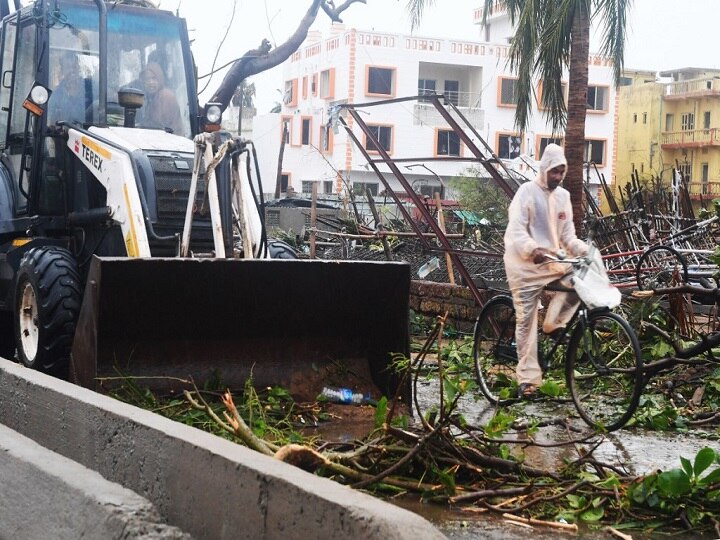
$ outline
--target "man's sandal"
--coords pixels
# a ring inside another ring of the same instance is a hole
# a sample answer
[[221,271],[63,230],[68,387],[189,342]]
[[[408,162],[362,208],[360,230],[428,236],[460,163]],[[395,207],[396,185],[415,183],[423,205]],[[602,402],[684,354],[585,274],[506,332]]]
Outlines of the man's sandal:
[[525,400],[531,400],[537,398],[537,388],[534,384],[530,383],[521,383],[518,387],[518,398]]

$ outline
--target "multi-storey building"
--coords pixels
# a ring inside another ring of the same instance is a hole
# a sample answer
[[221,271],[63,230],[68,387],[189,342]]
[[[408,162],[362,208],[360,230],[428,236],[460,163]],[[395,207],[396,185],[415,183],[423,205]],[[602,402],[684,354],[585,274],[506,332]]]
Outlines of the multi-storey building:
[[[538,159],[548,142],[562,141],[562,134],[554,134],[544,115],[542,104],[542,81],[537,81],[531,127],[523,134],[514,129],[516,78],[507,65],[511,28],[507,14],[502,8],[494,8],[483,31],[483,40],[473,41],[374,32],[334,25],[326,37],[312,31],[303,45],[285,64],[285,95],[281,113],[255,118],[254,138],[259,150],[266,193],[274,190],[280,144],[286,129],[282,176],[281,194],[290,191],[309,193],[316,182],[320,194],[340,194],[346,186],[361,195],[367,187],[375,194],[382,192],[383,186],[345,132],[325,129],[331,107],[340,103],[361,103],[428,93],[443,94],[454,103],[496,154],[510,166],[523,170],[523,157]],[[402,102],[390,105],[363,109],[363,119],[393,158],[433,156],[473,157],[429,104],[420,102]],[[589,59],[589,85],[586,136],[587,158],[598,166],[590,171],[591,183],[598,187],[596,173],[608,177],[613,169],[616,93],[612,81],[612,65],[608,59],[593,54]],[[416,191],[428,194],[438,190],[447,197],[446,189],[451,178],[463,172],[471,164],[457,162],[401,164],[401,169]],[[371,146],[355,126],[353,131],[367,149]],[[473,23],[480,25],[483,10],[475,10]],[[393,188],[402,191],[391,174],[385,174]]]
[[671,178],[668,172],[675,167],[680,170],[688,184],[691,197],[694,201],[707,200],[720,196],[720,88],[720,70],[697,68],[683,68],[659,73],[659,79],[647,73],[626,73],[625,82],[630,83],[621,87],[619,93],[618,152],[616,173],[619,184],[628,179],[632,171],[636,170],[641,180],[653,177]]

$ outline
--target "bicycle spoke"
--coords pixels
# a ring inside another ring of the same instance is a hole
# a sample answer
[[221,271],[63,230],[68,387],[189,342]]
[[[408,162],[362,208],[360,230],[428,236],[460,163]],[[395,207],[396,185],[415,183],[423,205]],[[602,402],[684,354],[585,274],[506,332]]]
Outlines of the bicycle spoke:
[[617,314],[608,312],[590,315],[587,326],[580,324],[572,337],[568,352],[566,367],[566,377],[572,398],[581,417],[592,426],[611,431],[622,427],[630,418],[636,409],[642,388],[642,377],[640,349],[636,336],[627,323]]

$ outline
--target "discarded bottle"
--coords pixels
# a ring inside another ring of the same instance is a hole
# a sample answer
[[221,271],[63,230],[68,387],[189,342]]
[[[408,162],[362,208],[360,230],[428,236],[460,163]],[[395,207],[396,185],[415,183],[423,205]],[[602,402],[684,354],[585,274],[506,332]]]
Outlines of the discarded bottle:
[[368,403],[372,402],[370,394],[366,394],[355,392],[348,388],[344,388],[324,387],[321,392],[320,397],[330,402],[344,404],[359,404]]
[[420,267],[418,271],[418,275],[422,280],[433,271],[439,268],[439,261],[438,257],[434,257]]

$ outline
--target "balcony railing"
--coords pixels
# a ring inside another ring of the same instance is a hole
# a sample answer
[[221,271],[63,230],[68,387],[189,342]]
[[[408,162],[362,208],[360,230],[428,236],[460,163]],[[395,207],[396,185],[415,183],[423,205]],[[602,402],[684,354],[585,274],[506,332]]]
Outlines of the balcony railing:
[[691,199],[698,200],[702,197],[704,199],[712,199],[720,197],[720,182],[694,182],[690,181],[688,185],[688,189]]
[[665,86],[665,99],[677,99],[695,96],[714,95],[720,95],[720,79],[712,78],[699,79],[670,83]]
[[663,132],[661,136],[661,147],[666,148],[699,147],[710,146],[720,146],[720,130],[717,128],[708,128],[710,129],[687,130],[672,132]]
[[[504,0],[498,0],[492,4],[488,12],[488,20],[498,16],[505,15],[507,12],[507,7]],[[483,18],[484,8],[481,7],[474,10],[474,23],[481,23]]]
[[[448,101],[452,102],[455,106],[463,108],[479,109],[481,106],[481,93],[462,92],[450,91],[444,93]],[[418,96],[427,95],[433,95],[436,93],[425,89],[418,89]]]

